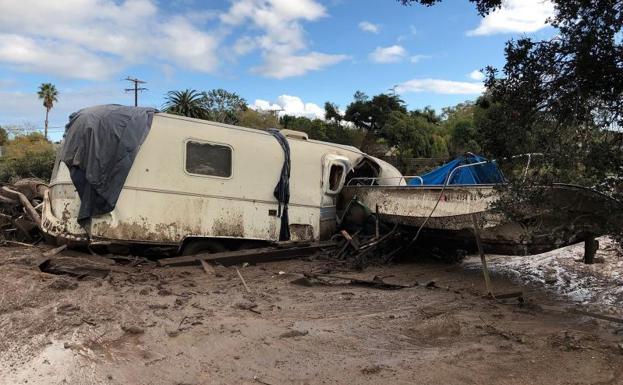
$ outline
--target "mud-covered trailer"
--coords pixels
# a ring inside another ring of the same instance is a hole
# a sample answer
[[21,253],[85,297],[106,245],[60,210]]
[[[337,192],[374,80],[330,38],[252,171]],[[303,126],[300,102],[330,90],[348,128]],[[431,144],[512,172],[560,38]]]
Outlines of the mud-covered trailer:
[[[76,177],[59,155],[44,202],[42,222],[45,233],[63,242],[84,242],[107,241],[114,243],[140,243],[181,246],[191,240],[208,239],[279,241],[281,221],[280,204],[273,194],[284,166],[285,152],[276,137],[269,132],[162,113],[153,113],[153,120],[124,181],[114,208],[110,212],[78,222],[81,200],[76,189]],[[289,205],[288,224],[292,240],[322,240],[332,236],[336,226],[336,200],[348,174],[383,176],[396,183],[401,174],[389,164],[370,157],[353,147],[309,140],[304,133],[281,130],[290,148]],[[107,114],[93,113],[89,121],[91,133],[84,134],[91,142],[82,147],[97,147],[97,141],[92,138],[107,118]],[[89,149],[83,150],[105,152],[112,149]]]

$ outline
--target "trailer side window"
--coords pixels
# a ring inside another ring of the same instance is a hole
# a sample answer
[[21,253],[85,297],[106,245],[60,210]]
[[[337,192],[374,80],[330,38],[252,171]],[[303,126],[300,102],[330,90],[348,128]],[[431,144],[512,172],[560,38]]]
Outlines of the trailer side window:
[[216,144],[188,141],[186,144],[186,157],[185,166],[188,173],[211,176],[224,177],[230,177],[232,174],[232,151],[230,147]]
[[343,175],[344,171],[344,167],[342,165],[336,164],[332,164],[330,169],[329,184],[329,190],[333,192],[337,192],[340,187],[340,183],[342,180]]

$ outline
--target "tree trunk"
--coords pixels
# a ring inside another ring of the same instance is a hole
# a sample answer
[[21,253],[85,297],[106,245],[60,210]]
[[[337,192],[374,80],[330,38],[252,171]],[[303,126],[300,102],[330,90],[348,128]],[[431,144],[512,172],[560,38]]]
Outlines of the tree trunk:
[[48,119],[49,111],[50,109],[46,107],[46,114],[44,130],[44,134],[46,141],[48,138]]

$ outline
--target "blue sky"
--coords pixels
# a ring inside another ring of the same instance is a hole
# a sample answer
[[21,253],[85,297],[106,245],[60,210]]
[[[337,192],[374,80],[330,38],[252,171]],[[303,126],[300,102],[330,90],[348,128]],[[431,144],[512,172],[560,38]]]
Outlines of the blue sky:
[[429,105],[437,109],[477,97],[483,87],[477,71],[487,65],[503,66],[503,46],[508,39],[525,35],[546,38],[554,32],[543,23],[554,10],[548,0],[505,0],[504,8],[482,19],[468,0],[447,0],[435,7],[404,7],[391,0],[232,0],[228,1],[82,0],[47,1],[43,0],[0,0],[0,125],[29,123],[37,127],[43,126],[44,110],[36,96],[37,86],[43,82],[55,83],[60,93],[59,101],[51,113],[52,137],[58,140],[69,113],[89,105],[107,103],[132,104],[132,95],[122,92],[129,85],[121,80],[129,75],[145,80],[148,90],[140,96],[139,104],[160,107],[167,90],[191,88],[200,90],[222,88],[239,93],[255,108],[280,110],[285,113],[322,118],[322,104],[331,100],[343,108],[350,102],[355,91],[360,90],[372,95],[394,88],[412,109]]

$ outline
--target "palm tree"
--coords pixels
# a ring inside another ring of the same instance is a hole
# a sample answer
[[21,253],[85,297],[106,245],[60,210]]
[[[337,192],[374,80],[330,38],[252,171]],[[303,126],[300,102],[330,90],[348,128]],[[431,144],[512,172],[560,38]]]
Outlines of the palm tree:
[[45,126],[44,136],[47,140],[48,134],[48,120],[49,112],[52,108],[55,102],[59,101],[57,98],[59,94],[54,84],[48,83],[42,83],[39,88],[38,95],[39,99],[43,100],[43,105],[46,109]]
[[165,103],[163,106],[164,112],[195,118],[203,119],[207,116],[207,112],[203,106],[204,95],[202,93],[192,89],[184,89],[186,90],[174,91],[169,91],[165,98]]

